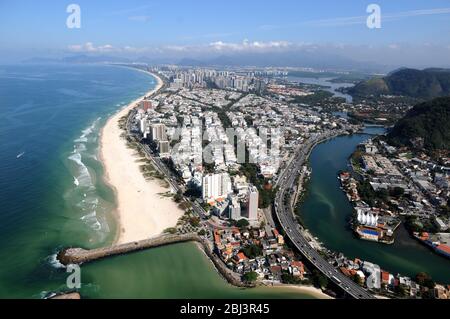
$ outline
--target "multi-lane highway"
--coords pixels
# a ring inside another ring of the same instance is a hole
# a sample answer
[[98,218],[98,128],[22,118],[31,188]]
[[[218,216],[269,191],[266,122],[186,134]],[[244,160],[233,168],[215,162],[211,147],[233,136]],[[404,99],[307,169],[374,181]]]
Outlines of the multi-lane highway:
[[295,218],[293,210],[289,200],[285,204],[285,196],[290,195],[295,186],[295,180],[300,171],[301,167],[304,165],[313,146],[320,141],[330,137],[336,133],[332,133],[325,135],[317,135],[312,137],[307,140],[301,149],[289,163],[286,168],[282,173],[277,181],[279,190],[276,196],[274,208],[276,215],[281,226],[291,241],[303,256],[330,280],[340,287],[350,296],[357,299],[373,299],[373,295],[344,275],[322,257],[309,243],[302,234],[300,227]]
[[[312,148],[315,144],[336,134],[335,132],[319,135],[320,134],[313,135],[298,149],[296,154],[289,162],[286,168],[278,177],[276,184],[279,188],[275,201],[274,209],[281,226],[284,230],[286,234],[302,255],[306,258],[320,271],[333,282],[342,288],[348,295],[358,299],[362,299],[375,298],[370,293],[337,270],[322,257],[309,243],[303,236],[299,225],[295,219],[293,210],[290,204],[286,205],[284,201],[284,197],[293,190],[296,178],[299,173],[301,168],[305,163]],[[166,179],[174,190],[178,192],[183,191],[181,186],[179,185],[176,177],[158,157],[153,152],[148,145],[142,143],[143,149],[158,170],[165,175]],[[186,198],[184,199],[191,203],[192,208],[197,215],[205,219],[206,213],[203,208],[194,201],[191,201]],[[131,132],[130,118],[134,117],[132,112],[127,120],[127,128],[128,134],[132,135]],[[345,133],[343,131],[338,133]]]

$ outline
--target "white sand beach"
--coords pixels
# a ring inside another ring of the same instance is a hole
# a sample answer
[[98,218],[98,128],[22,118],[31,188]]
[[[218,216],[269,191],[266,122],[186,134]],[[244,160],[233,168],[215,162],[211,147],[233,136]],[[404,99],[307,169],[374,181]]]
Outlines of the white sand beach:
[[296,291],[300,293],[304,293],[313,296],[314,298],[321,299],[334,299],[334,298],[326,294],[320,289],[317,288],[313,286],[299,285],[274,284],[276,285],[272,286],[267,286],[273,289],[277,289],[287,291]]
[[160,181],[156,180],[149,181],[145,179],[139,168],[138,158],[133,150],[127,147],[125,139],[121,137],[122,131],[119,127],[119,120],[140,102],[144,97],[153,93],[160,89],[163,84],[162,80],[154,74],[158,82],[157,87],[131,103],[108,119],[101,133],[99,154],[105,169],[105,179],[115,191],[117,201],[118,233],[115,240],[117,244],[140,240],[160,234],[164,229],[175,226],[178,220],[184,213],[170,197],[164,197],[159,195],[170,190],[160,185]]

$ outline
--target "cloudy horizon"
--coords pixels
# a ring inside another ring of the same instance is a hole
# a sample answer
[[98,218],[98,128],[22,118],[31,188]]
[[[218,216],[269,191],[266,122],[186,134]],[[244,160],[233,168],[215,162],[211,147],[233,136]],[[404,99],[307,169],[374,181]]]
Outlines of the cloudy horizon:
[[[237,7],[232,4],[213,4],[203,1],[188,4],[175,0],[169,8],[160,1],[147,2],[136,0],[125,3],[90,2],[83,0],[75,4],[81,9],[79,28],[68,28],[65,23],[69,15],[66,3],[52,5],[45,1],[38,3],[25,1],[32,11],[25,11],[14,2],[2,1],[0,14],[2,46],[0,50],[0,62],[17,62],[34,57],[57,58],[80,54],[114,56],[132,59],[142,58],[171,60],[196,59],[207,61],[218,56],[268,55],[281,54],[303,57],[306,53],[327,59],[346,59],[361,63],[371,63],[391,67],[450,67],[450,9],[448,2],[439,0],[425,1],[354,1],[338,4],[328,1],[318,1],[314,4],[287,0],[277,5],[270,3],[261,4],[256,1],[249,1]],[[367,22],[371,14],[370,5],[376,5],[380,10],[380,28],[369,28]]]

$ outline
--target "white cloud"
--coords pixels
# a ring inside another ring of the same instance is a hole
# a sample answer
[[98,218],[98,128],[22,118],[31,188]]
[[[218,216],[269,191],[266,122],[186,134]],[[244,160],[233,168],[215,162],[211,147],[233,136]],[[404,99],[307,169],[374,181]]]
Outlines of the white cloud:
[[356,16],[352,17],[344,17],[328,19],[324,19],[308,21],[302,24],[307,26],[322,27],[328,27],[343,26],[359,24],[365,24],[366,22],[367,16]]
[[427,15],[431,15],[448,14],[450,13],[450,8],[437,8],[433,9],[428,9],[416,10],[401,12],[394,14],[388,14],[384,17],[386,18],[396,18],[411,17]]
[[[108,44],[95,46],[92,42],[72,45],[68,47],[71,52],[99,54],[104,53],[110,53],[128,57],[133,56],[162,57],[182,58],[186,57],[195,58],[230,54],[253,53],[271,53],[288,52],[294,55],[301,52],[317,54],[317,57],[333,55],[349,58],[361,62],[372,62],[403,66],[430,66],[450,66],[449,44],[443,44],[423,43],[419,44],[397,43],[392,43],[384,45],[353,45],[342,43],[335,43],[319,44],[302,42],[298,43],[293,43],[285,41],[271,41],[265,42],[244,40],[240,42],[230,42],[218,41],[196,45],[170,45],[150,47],[134,47],[130,46],[114,47]],[[380,63],[380,56],[384,58]]]
[[[365,25],[367,20],[368,14],[366,15],[346,17],[340,17],[327,19],[323,19],[313,20],[302,22],[295,24],[279,26],[267,25],[260,26],[259,29],[264,30],[271,30],[285,28],[290,28],[303,26],[320,27],[334,27],[354,25]],[[385,14],[383,11],[383,7],[381,7],[381,17],[382,21],[392,21],[399,20],[403,18],[408,18],[422,16],[433,15],[450,14],[450,8],[444,8],[426,9],[406,11],[395,13],[389,13]]]
[[128,53],[143,53],[147,51],[147,48],[139,48],[130,46],[126,46],[122,48],[117,48],[116,51],[123,52],[121,51]]
[[114,47],[108,44],[96,46],[91,42],[87,42],[83,44],[76,44],[68,46],[69,51],[76,52],[98,53],[107,52],[125,52],[134,53],[157,52],[192,52],[197,53],[220,52],[244,52],[248,51],[257,52],[264,52],[286,50],[298,48],[303,44],[294,44],[284,41],[272,41],[268,42],[252,41],[246,39],[239,43],[217,41],[206,44],[194,45],[168,45],[156,48],[124,46],[125,47]]
[[149,21],[151,17],[147,15],[135,15],[137,16],[132,16],[128,17],[129,20],[134,21],[143,22],[147,22]]
[[87,42],[83,44],[76,44],[68,46],[68,50],[72,52],[81,53],[114,53],[129,54],[152,53],[159,53],[164,51],[164,49],[155,47],[151,48],[145,47],[136,47],[130,46],[116,47],[109,44],[102,45],[96,46],[91,42]]
[[112,52],[117,50],[111,45],[109,44],[99,46],[95,46],[92,42],[87,42],[83,44],[70,45],[69,47],[68,47],[70,51],[75,52],[80,52],[97,53]]
[[255,41],[251,42],[246,39],[241,43],[235,43],[218,41],[210,43],[208,46],[211,49],[218,51],[267,51],[279,49],[286,49],[292,46],[292,44],[288,42],[284,41],[277,41],[263,42]]

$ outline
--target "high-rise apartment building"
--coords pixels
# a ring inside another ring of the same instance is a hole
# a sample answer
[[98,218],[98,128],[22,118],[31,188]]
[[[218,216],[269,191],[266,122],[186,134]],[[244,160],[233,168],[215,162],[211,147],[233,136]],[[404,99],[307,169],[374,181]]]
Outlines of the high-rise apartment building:
[[163,124],[160,123],[156,124],[152,124],[151,127],[151,137],[153,141],[167,141],[166,126]]
[[229,218],[237,221],[241,219],[242,219],[241,210],[241,206],[239,200],[235,197],[231,197],[230,203],[228,208],[229,212]]
[[218,174],[210,174],[203,177],[202,184],[202,195],[203,199],[209,203],[212,203],[217,200],[222,200],[226,198],[228,194],[232,193],[232,185],[230,177],[228,173],[222,173]]
[[246,202],[247,211],[247,215],[249,220],[258,220],[258,208],[259,194],[257,188],[254,186],[250,186],[248,191],[247,204]]

